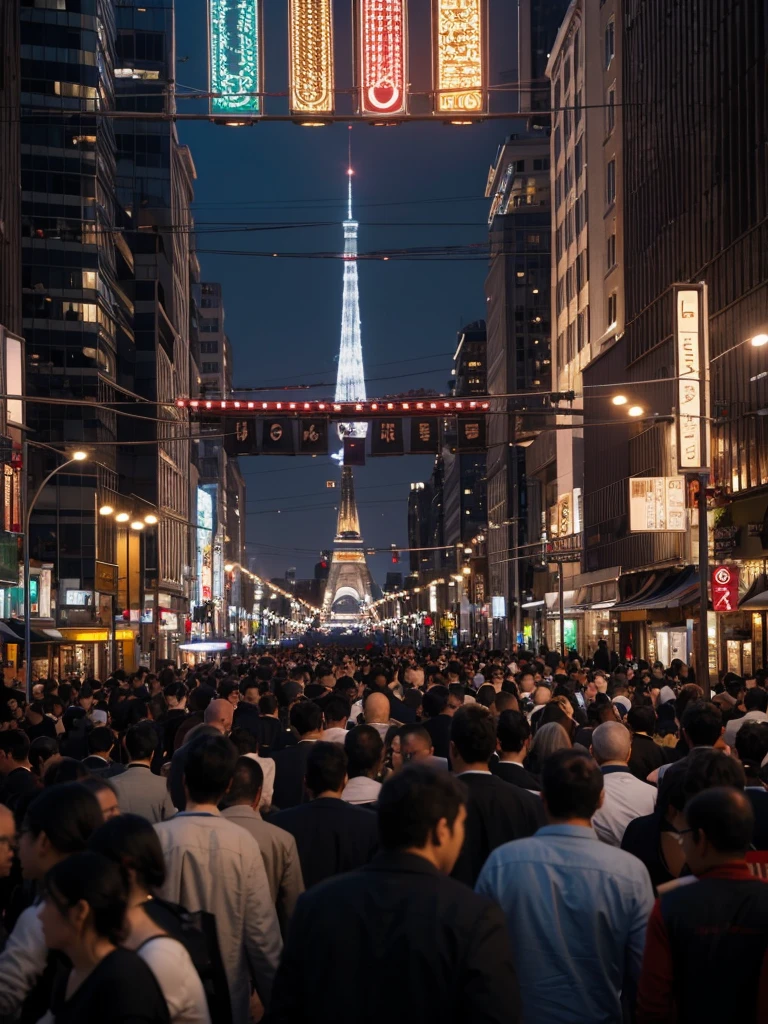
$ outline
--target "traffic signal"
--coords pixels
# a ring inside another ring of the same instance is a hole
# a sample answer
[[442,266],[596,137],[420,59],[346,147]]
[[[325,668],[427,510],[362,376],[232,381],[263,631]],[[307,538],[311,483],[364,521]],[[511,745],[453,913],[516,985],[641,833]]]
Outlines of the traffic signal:
[[391,544],[391,560],[392,564],[398,564],[400,559],[399,551],[397,549],[395,544]]

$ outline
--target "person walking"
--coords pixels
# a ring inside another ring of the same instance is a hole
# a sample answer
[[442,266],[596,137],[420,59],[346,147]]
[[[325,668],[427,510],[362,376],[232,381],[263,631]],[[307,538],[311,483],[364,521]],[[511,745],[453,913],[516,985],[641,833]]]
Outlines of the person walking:
[[234,777],[238,752],[224,735],[194,737],[186,746],[184,785],[187,796],[186,811],[155,825],[166,862],[166,877],[158,895],[191,911],[203,910],[215,915],[220,950],[229,983],[235,1024],[248,1021],[252,981],[262,1002],[267,1006],[282,946],[280,930],[259,845],[244,829],[220,815],[218,808]]
[[129,728],[124,738],[124,745],[130,759],[126,771],[113,777],[110,781],[116,792],[121,813],[139,815],[154,823],[170,818],[176,811],[167,788],[166,780],[151,771],[152,761],[156,752],[158,739],[156,730],[151,722],[143,721]]
[[618,722],[604,722],[593,731],[591,739],[592,753],[603,775],[604,797],[602,804],[593,817],[592,827],[600,840],[620,848],[626,827],[636,818],[654,813],[656,798],[656,789],[635,777],[628,766],[631,751],[632,735],[624,725]]
[[492,852],[477,881],[476,891],[495,899],[506,915],[515,964],[519,972],[524,1021],[539,1024],[578,1024],[622,1021],[622,995],[639,977],[647,920],[654,902],[648,872],[639,860],[598,840],[590,823],[603,798],[603,777],[591,757],[574,750],[560,750],[545,761],[542,774],[542,796],[550,822],[532,837],[507,843]]
[[516,1024],[520,1021],[517,979],[502,916],[495,905],[449,877],[463,844],[466,794],[464,785],[448,773],[418,764],[404,768],[383,785],[377,811],[382,850],[370,864],[309,890],[298,901],[274,989],[268,1024],[356,1024],[360,1021],[396,1021],[400,1024]]
[[342,793],[342,799],[356,806],[370,805],[378,799],[381,785],[377,780],[383,766],[384,742],[378,730],[368,725],[360,725],[348,732],[345,738],[344,747],[348,760],[348,781]]

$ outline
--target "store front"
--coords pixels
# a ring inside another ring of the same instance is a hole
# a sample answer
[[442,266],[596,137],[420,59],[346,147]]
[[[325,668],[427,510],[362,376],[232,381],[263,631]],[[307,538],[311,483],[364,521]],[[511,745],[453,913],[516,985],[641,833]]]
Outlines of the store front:
[[57,652],[57,661],[58,679],[70,675],[76,675],[82,678],[94,678],[102,680],[110,674],[109,641],[109,630],[98,627],[62,627],[60,629],[62,639]]
[[617,602],[611,610],[619,637],[619,656],[649,662],[660,661],[667,667],[675,658],[690,664],[693,656],[693,614],[698,603],[699,587],[699,574],[693,566],[682,570],[651,573],[638,589],[633,597]]
[[549,592],[545,593],[546,621],[546,641],[550,650],[568,651],[573,650],[581,651],[581,645],[583,637],[583,611],[577,607],[576,599],[577,595],[577,590],[564,590],[563,595],[563,644],[561,644],[560,629],[560,598],[558,592]]

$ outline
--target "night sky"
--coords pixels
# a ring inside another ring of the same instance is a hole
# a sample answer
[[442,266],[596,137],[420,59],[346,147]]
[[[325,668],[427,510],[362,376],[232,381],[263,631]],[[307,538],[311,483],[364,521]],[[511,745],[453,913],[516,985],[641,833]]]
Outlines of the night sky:
[[[197,171],[194,212],[203,280],[222,282],[228,335],[233,346],[235,387],[328,382],[308,395],[316,399],[333,396],[339,343],[343,268],[341,260],[282,259],[206,254],[205,249],[306,252],[343,250],[348,129],[343,123],[315,130],[282,122],[235,129],[203,122],[179,122],[180,140],[190,146]],[[352,133],[355,198],[360,250],[479,243],[487,239],[487,201],[483,197],[488,170],[499,144],[516,128],[516,121],[498,120],[464,128],[418,123],[391,128],[355,127]],[[425,386],[446,392],[459,326],[484,316],[486,261],[419,262],[361,261],[359,267],[363,350],[369,398]],[[320,550],[331,545],[336,523],[335,491],[326,488],[326,480],[339,480],[337,464],[325,459],[261,457],[240,460],[247,487],[248,551],[264,576],[282,576],[286,568],[295,565],[299,578],[311,575]],[[372,459],[355,473],[361,528],[367,547],[407,544],[406,505],[410,482],[429,478],[431,457]],[[205,0],[186,0],[177,6],[177,72],[179,87],[207,88]],[[286,89],[287,50],[284,0],[265,0],[267,91]],[[515,66],[512,0],[493,0],[491,82]],[[411,81],[417,83],[430,64],[424,31],[427,2],[411,0],[411,34],[424,60],[417,63],[411,49]],[[337,87],[345,81],[346,28],[337,4]],[[332,221],[328,226],[243,231],[244,224]],[[369,560],[374,576],[381,584],[387,571],[407,568],[407,559],[394,568],[387,554]],[[205,109],[198,101],[179,101],[182,113]],[[221,232],[223,221],[239,230]],[[281,112],[279,99],[271,109]]]

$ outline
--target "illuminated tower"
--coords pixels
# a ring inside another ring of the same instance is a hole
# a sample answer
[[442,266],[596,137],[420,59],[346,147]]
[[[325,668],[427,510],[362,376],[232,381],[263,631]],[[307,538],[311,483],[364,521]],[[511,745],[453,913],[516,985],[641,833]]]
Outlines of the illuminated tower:
[[[343,299],[339,358],[335,399],[342,402],[365,401],[366,393],[363,364],[359,299],[357,255],[358,222],[352,218],[352,182],[351,149],[348,170],[348,194],[347,217],[343,224],[345,245],[344,256]],[[367,423],[343,423],[338,425],[339,436],[365,437],[367,433]]]
[[378,589],[373,581],[366,561],[355,498],[352,467],[346,466],[342,468],[341,492],[336,533],[322,611],[323,617],[338,625],[358,623],[361,610],[378,596]]

